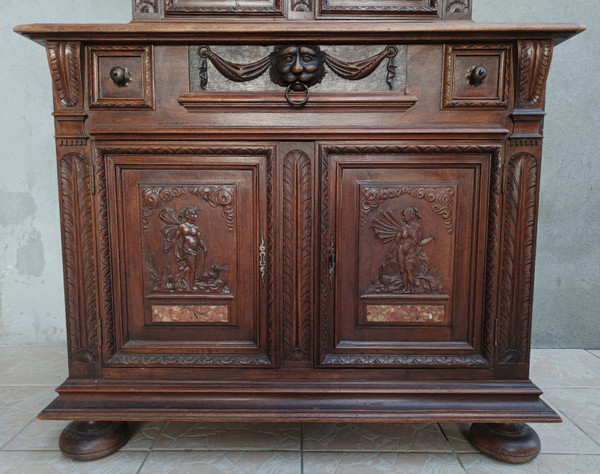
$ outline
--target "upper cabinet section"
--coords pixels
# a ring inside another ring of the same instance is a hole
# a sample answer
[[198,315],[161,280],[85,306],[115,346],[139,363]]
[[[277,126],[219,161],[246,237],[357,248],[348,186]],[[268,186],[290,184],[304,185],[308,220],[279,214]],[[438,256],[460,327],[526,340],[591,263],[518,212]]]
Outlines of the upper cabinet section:
[[471,5],[474,0],[133,0],[133,19],[142,21],[146,20],[175,19],[200,19],[210,17],[247,17],[271,19],[276,18],[295,20],[371,18],[385,18],[401,20],[469,20],[471,16]]

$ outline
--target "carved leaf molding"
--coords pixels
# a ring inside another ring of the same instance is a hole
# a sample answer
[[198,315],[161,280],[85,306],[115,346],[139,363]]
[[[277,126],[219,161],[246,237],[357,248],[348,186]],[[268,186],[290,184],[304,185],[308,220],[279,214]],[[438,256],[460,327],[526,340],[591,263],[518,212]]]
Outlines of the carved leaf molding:
[[97,361],[98,337],[98,328],[99,322],[96,310],[96,274],[95,270],[93,224],[91,198],[91,168],[86,158],[80,154],[70,153],[61,158],[59,164],[61,214],[63,221],[63,237],[66,304],[69,352],[74,362],[90,363]]
[[[324,146],[321,150],[321,177],[320,204],[321,213],[320,228],[321,238],[320,273],[319,358],[322,364],[344,364],[339,360],[350,360],[349,364],[361,364],[362,359],[351,355],[328,355],[328,327],[330,298],[328,244],[335,237],[329,223],[329,204],[330,196],[329,169],[329,155],[360,154],[390,154],[413,153],[431,154],[450,153],[458,154],[469,153],[489,153],[491,157],[491,175],[487,241],[485,293],[482,350],[483,364],[489,364],[494,352],[494,321],[496,314],[494,296],[498,282],[499,214],[501,199],[501,190],[502,174],[501,170],[502,154],[502,147],[497,145],[410,145],[402,146],[394,145],[340,146]],[[375,356],[377,361],[383,360],[382,364],[395,364],[399,358],[395,356]],[[424,360],[422,364],[437,365],[436,355]],[[367,364],[373,362],[367,358],[363,362]]]
[[547,41],[518,41],[519,70],[519,90],[518,95],[521,106],[526,107],[536,106],[545,93],[546,83],[551,62],[553,49],[553,42],[549,40]]
[[502,263],[502,287],[500,296],[498,345],[500,353],[498,358],[500,363],[516,363],[527,362],[529,342],[529,330],[532,308],[533,276],[538,168],[537,160],[532,154],[520,153],[511,158],[508,164],[505,205],[503,254]]
[[49,61],[51,72],[55,86],[55,90],[61,103],[66,107],[74,107],[79,104],[82,99],[81,66],[80,61],[80,44],[75,42],[65,42],[47,41],[46,46],[47,56]]
[[237,2],[230,6],[215,6],[210,4],[214,2],[209,1],[190,5],[184,3],[180,0],[165,0],[166,12],[185,13],[238,13],[275,14],[282,14],[282,0],[274,0],[272,5],[264,6],[241,5]]
[[284,156],[283,169],[283,333],[284,356],[285,360],[309,360],[311,342],[312,294],[312,266],[311,262],[312,232],[312,165],[309,156],[301,151],[293,151]]
[[381,5],[377,4],[357,5],[340,5],[338,4],[332,5],[329,0],[321,0],[321,11],[326,13],[349,12],[371,12],[392,13],[415,14],[419,15],[424,14],[437,14],[437,0],[428,0],[422,5]]
[[361,231],[365,228],[369,213],[379,208],[386,200],[398,198],[403,195],[409,195],[414,198],[424,200],[430,204],[432,211],[443,218],[445,228],[448,233],[452,235],[454,226],[453,221],[454,199],[456,192],[454,187],[445,186],[441,187],[394,186],[382,188],[376,187],[366,187],[362,189],[360,202],[361,214],[360,219]]

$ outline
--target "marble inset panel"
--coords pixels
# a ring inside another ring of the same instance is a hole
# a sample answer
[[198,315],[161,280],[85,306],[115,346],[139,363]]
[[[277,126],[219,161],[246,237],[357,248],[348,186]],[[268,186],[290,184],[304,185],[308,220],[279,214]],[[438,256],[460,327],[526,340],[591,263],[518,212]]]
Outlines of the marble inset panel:
[[420,304],[410,305],[400,305],[393,304],[389,305],[366,305],[366,321],[371,323],[375,322],[382,323],[419,323],[423,322],[430,323],[442,323],[444,320],[445,310],[444,306],[436,305],[424,305]]
[[169,306],[163,305],[154,305],[152,308],[152,322],[159,323],[225,323],[229,322],[229,310],[228,306],[222,305],[173,305]]

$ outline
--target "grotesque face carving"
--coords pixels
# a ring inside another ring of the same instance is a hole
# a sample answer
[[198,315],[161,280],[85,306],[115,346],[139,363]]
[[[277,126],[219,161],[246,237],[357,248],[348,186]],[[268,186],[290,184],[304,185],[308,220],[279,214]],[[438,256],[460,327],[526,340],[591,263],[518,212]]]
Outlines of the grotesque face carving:
[[301,91],[305,88],[302,86],[310,87],[321,82],[326,73],[323,61],[324,54],[317,45],[301,45],[299,46],[277,46],[270,55],[271,59],[270,77],[273,82],[284,87],[292,86],[291,89],[295,91]]

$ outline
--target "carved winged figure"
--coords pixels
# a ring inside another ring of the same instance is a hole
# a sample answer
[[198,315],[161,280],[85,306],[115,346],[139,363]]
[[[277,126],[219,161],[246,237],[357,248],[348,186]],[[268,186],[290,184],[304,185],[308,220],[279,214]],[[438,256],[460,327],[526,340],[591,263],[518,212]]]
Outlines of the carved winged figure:
[[159,213],[159,217],[166,225],[160,230],[165,237],[164,250],[167,253],[174,251],[176,261],[179,263],[179,267],[178,282],[186,282],[187,289],[197,290],[196,280],[198,271],[204,265],[199,262],[206,259],[207,248],[200,235],[199,227],[195,224],[199,214],[198,208],[194,207],[189,207],[182,210],[177,216],[171,208],[164,209]]
[[379,214],[372,222],[372,229],[376,238],[382,240],[384,244],[391,244],[386,260],[379,266],[379,279],[370,286],[369,291],[380,292],[427,293],[438,293],[443,289],[439,278],[432,274],[430,259],[424,252],[423,247],[438,237],[436,233],[426,238],[422,237],[421,217],[417,208],[409,207],[402,211],[402,223],[398,221],[391,210],[387,210]]

